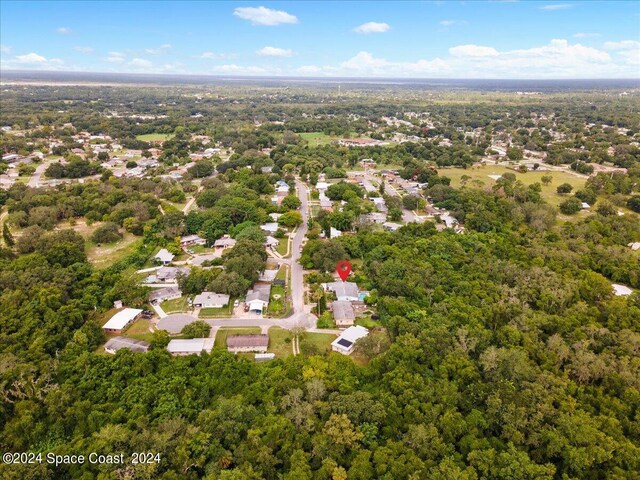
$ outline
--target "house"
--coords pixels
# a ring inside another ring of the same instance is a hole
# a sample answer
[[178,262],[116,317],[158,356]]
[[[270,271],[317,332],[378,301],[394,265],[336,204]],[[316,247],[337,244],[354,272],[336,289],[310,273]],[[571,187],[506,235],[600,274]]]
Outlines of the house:
[[167,346],[167,349],[170,354],[174,356],[181,356],[193,354],[199,354],[203,351],[208,352],[212,351],[214,344],[214,338],[196,338],[192,339],[172,339]]
[[258,334],[254,335],[231,335],[227,337],[227,350],[234,353],[243,352],[254,352],[265,353],[268,347],[269,339],[268,335],[264,334]]
[[342,301],[355,301],[359,300],[359,294],[357,284],[353,282],[344,282],[340,281],[338,282],[332,282],[325,284],[325,288],[327,291],[331,291],[336,294],[337,300]]
[[327,190],[329,186],[330,185],[326,182],[320,181],[316,183],[316,189],[321,193]]
[[379,212],[384,213],[388,212],[388,208],[384,199],[385,198],[379,197],[374,197],[370,199],[374,204]]
[[337,326],[349,326],[354,324],[355,318],[355,313],[353,307],[350,302],[346,301],[335,301],[331,303],[332,308],[333,316],[335,322]]
[[581,203],[581,208],[584,209],[590,209],[590,205],[588,203],[584,202]]
[[272,173],[273,169],[273,166],[265,166],[260,168],[262,174],[268,174]]
[[245,301],[245,305],[249,308],[249,311],[260,314],[266,309],[269,303],[271,287],[271,284],[256,284],[247,294]]
[[265,282],[270,283],[274,281],[277,275],[278,271],[277,269],[275,270],[265,270],[260,274],[259,281],[261,282]]
[[274,222],[277,222],[278,220],[282,215],[281,213],[270,213],[269,216]]
[[274,237],[270,235],[267,235],[265,241],[265,246],[272,248],[276,248],[279,244],[279,240]]
[[378,140],[367,138],[352,138],[348,139],[340,139],[338,142],[340,145],[350,147],[358,147],[375,146],[386,145],[389,143]]
[[382,213],[378,212],[373,212],[375,213],[364,214],[360,216],[360,221],[364,223],[370,223],[383,224],[386,220],[386,215]]
[[158,304],[164,301],[179,298],[182,296],[182,291],[177,287],[166,287],[151,291],[153,292],[149,292],[148,299],[151,304]]
[[202,255],[197,255],[193,257],[190,259],[190,263],[194,265],[195,266],[202,266],[205,262],[209,262],[212,261],[217,258],[221,258],[216,254],[200,254]]
[[204,245],[206,244],[206,240],[197,235],[186,235],[188,236],[183,236],[180,241],[180,246],[184,248],[185,247],[195,245]]
[[175,256],[165,248],[162,248],[154,257],[154,261],[155,261],[164,265],[168,264],[172,261]]
[[640,250],[640,242],[632,242],[627,245],[634,251]]
[[[176,283],[179,275],[187,275],[190,273],[190,269],[185,267],[170,267],[164,266],[157,270],[156,275],[150,277],[155,277],[155,280],[160,283]],[[154,283],[153,281],[148,283]]]
[[108,322],[103,325],[103,330],[107,333],[114,333],[119,334],[129,326],[133,321],[139,317],[143,310],[141,309],[125,308],[118,312],[109,319]]
[[198,295],[196,295],[193,301],[193,307],[210,308],[221,308],[229,304],[229,295],[225,294],[220,294],[212,292],[207,292],[205,291]]
[[269,222],[260,226],[261,229],[267,233],[271,235],[275,235],[275,234],[279,228],[279,227],[278,223],[274,222]]
[[335,227],[330,227],[330,233],[329,238],[333,239],[338,237],[342,235],[342,233],[340,230],[333,228]]
[[388,231],[394,232],[398,230],[398,229],[402,227],[402,225],[397,223],[391,222],[384,222],[383,224],[383,228]]
[[228,235],[224,235],[224,236],[214,242],[214,248],[224,250],[228,248],[232,248],[236,244],[236,240],[232,238]]
[[452,216],[448,213],[446,213],[440,215],[440,219],[445,223],[447,228],[454,228],[458,223],[457,219]]
[[350,355],[353,351],[355,344],[358,340],[367,336],[369,332],[367,329],[361,326],[351,326],[343,331],[339,337],[331,343],[332,350],[345,355]]
[[104,346],[105,353],[114,354],[121,349],[127,349],[134,352],[147,352],[150,346],[148,342],[141,340],[137,340],[130,338],[122,336],[117,336],[107,341],[107,342]]

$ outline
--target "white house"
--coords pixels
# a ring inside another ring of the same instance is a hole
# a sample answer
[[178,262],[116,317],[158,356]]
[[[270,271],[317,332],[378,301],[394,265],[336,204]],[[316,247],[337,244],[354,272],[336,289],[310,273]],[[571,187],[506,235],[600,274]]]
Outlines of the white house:
[[149,293],[148,299],[151,304],[157,304],[162,302],[168,300],[179,298],[182,296],[182,291],[177,287],[167,287],[154,290]]
[[617,284],[612,284],[612,287],[616,296],[627,296],[632,294],[634,292],[628,287],[623,285]]
[[335,227],[330,227],[330,233],[329,238],[333,239],[338,237],[342,235],[342,233],[340,230],[333,228]]
[[345,355],[350,355],[353,351],[356,341],[367,336],[370,333],[367,329],[361,326],[351,326],[342,332],[338,338],[331,343],[332,350]]
[[165,248],[162,248],[154,257],[155,261],[164,265],[166,265],[172,261],[175,256]]
[[181,247],[185,247],[193,245],[204,245],[206,244],[206,240],[197,235],[186,235],[188,236],[183,236],[180,241],[180,243]]
[[244,303],[248,306],[250,311],[260,314],[262,314],[268,306],[270,297],[271,284],[264,285],[260,285],[256,284],[253,289],[248,292]]
[[327,291],[331,291],[336,294],[337,300],[342,301],[359,301],[359,293],[358,288],[356,283],[352,282],[346,282],[338,281],[336,282],[332,282],[325,284],[325,288]]
[[107,333],[121,333],[125,329],[141,314],[143,310],[139,309],[129,308],[125,308],[111,317],[109,321],[102,326],[103,330]]
[[214,242],[214,248],[223,250],[228,248],[232,248],[236,244],[236,240],[232,238],[228,235],[224,235],[224,236]]
[[267,235],[265,241],[265,246],[272,248],[276,248],[279,244],[279,240],[274,237],[270,235]]
[[260,226],[261,229],[267,233],[271,235],[275,234],[279,228],[279,227],[278,223],[274,222],[269,222]]
[[167,350],[174,356],[180,356],[192,354],[200,354],[202,351],[211,352],[213,348],[215,339],[213,338],[195,338],[193,339],[172,339],[167,346]]
[[230,297],[226,294],[220,294],[212,292],[203,292],[200,294],[195,296],[193,303],[194,307],[209,308],[221,308],[228,305]]

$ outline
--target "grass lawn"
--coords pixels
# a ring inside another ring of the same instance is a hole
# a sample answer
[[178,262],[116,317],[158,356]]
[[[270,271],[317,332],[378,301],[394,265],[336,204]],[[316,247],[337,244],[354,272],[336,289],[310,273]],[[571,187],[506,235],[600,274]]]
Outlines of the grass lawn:
[[292,335],[290,331],[279,327],[271,327],[268,332],[269,336],[269,346],[268,351],[276,354],[277,357],[282,358],[292,355],[292,347],[291,343]]
[[199,318],[217,317],[222,316],[227,317],[231,315],[233,307],[233,300],[231,297],[229,303],[227,306],[220,308],[202,308],[199,313]]
[[137,319],[124,333],[124,335],[138,340],[142,340],[150,342],[153,336],[152,332],[149,331],[149,320],[143,319]]
[[285,313],[286,309],[285,298],[285,287],[278,285],[273,285],[271,289],[271,295],[268,307],[268,313],[275,316],[279,316]]
[[[569,183],[574,187],[573,192],[584,187],[586,182],[585,178],[578,177],[568,172],[562,171],[530,171],[526,173],[521,173],[501,165],[488,165],[480,167],[472,167],[467,169],[457,168],[444,168],[438,169],[439,175],[451,178],[451,185],[456,188],[461,187],[461,180],[464,175],[470,176],[472,180],[468,180],[467,185],[474,186],[476,180],[483,184],[476,184],[482,188],[494,186],[495,182],[489,175],[501,175],[505,173],[514,173],[517,179],[528,185],[538,182],[542,185],[542,190],[541,194],[545,201],[556,206],[569,196],[556,194],[557,187],[563,183]],[[548,185],[542,184],[541,179],[545,175],[550,175],[553,181]]]
[[161,302],[160,307],[168,314],[178,312],[184,312],[190,310],[188,305],[186,296],[182,296],[182,297]]
[[369,329],[372,329],[381,326],[380,322],[375,320],[372,320],[370,316],[365,316],[361,317],[357,317],[355,321],[355,325],[359,325]]
[[298,134],[302,138],[307,141],[309,146],[320,146],[329,144],[335,141],[339,140],[340,137],[327,135],[321,132],[307,132]]
[[130,233],[126,232],[122,240],[111,244],[102,244],[99,246],[90,241],[87,241],[87,256],[89,261],[95,266],[99,268],[104,268],[124,258],[131,253],[142,243],[142,239]]
[[147,134],[135,136],[137,140],[148,142],[165,141],[170,139],[174,137],[174,134],[166,134],[154,133],[152,134]]
[[311,346],[312,354],[318,354],[322,355],[330,351],[331,347],[330,345],[336,338],[336,334],[306,332],[300,337],[300,349],[303,354],[305,351],[305,345]]
[[283,264],[278,271],[278,272],[275,278],[277,280],[287,280],[288,266],[289,265]]
[[259,327],[234,328],[230,327],[223,327],[218,330],[215,340],[214,347],[226,349],[226,340],[229,335],[237,335],[260,334],[262,329]]
[[286,236],[277,240],[279,240],[279,243],[275,250],[283,257],[287,256],[291,253],[288,246],[289,242],[289,238],[290,237]]

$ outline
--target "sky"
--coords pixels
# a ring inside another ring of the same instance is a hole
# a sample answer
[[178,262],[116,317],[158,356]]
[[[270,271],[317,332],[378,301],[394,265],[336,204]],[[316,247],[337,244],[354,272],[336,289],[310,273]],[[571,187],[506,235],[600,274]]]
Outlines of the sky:
[[525,78],[544,79],[567,78],[640,78],[640,1],[463,1],[255,2],[155,1],[151,2],[101,1],[46,1],[40,2],[0,0],[0,69],[143,73],[273,76],[428,78]]

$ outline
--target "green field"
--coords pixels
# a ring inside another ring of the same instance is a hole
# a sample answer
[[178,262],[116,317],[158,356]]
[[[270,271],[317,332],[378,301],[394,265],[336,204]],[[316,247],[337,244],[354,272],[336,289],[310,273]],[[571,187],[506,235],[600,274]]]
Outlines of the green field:
[[292,335],[290,331],[279,327],[271,327],[268,332],[269,336],[269,346],[268,351],[276,354],[277,357],[282,358],[292,355],[292,347],[291,343]]
[[136,139],[147,142],[154,142],[165,141],[170,139],[174,137],[174,134],[168,134],[155,133],[151,134],[147,134],[141,135],[136,136]]
[[224,316],[222,317],[227,317],[231,315],[233,306],[233,300],[231,297],[229,303],[227,306],[219,308],[202,308],[199,313],[199,318],[206,318]]
[[[285,298],[285,287],[277,285],[273,285],[271,289],[271,296],[268,307],[268,314],[276,316],[280,316],[284,313],[286,309]],[[279,298],[275,298],[276,295]]]
[[[505,173],[514,173],[517,179],[528,185],[538,182],[542,185],[542,190],[541,194],[546,202],[556,206],[567,197],[556,193],[557,186],[563,183],[570,183],[574,188],[574,192],[585,187],[586,179],[577,176],[565,171],[530,171],[526,173],[520,173],[506,167],[498,165],[487,165],[480,167],[472,167],[467,169],[459,168],[444,168],[438,169],[439,175],[448,177],[452,180],[451,185],[456,188],[460,187],[462,183],[462,177],[465,175],[472,178],[466,182],[466,186],[484,188],[491,187],[495,184],[495,180],[489,177],[489,175],[501,175]],[[545,175],[550,175],[553,181],[548,185],[543,185],[541,179]]]
[[150,320],[142,319],[138,319],[126,330],[125,335],[132,338],[145,341],[150,342],[153,336],[152,332],[149,329]]
[[161,302],[160,306],[167,314],[179,312],[184,312],[189,310],[187,302],[187,296],[182,296],[182,297]]
[[286,236],[277,240],[279,240],[279,243],[275,250],[282,256],[285,257],[290,256],[287,254],[290,254],[289,249],[289,238],[290,237]]
[[331,347],[330,345],[336,338],[336,334],[325,333],[305,332],[300,339],[300,349],[303,354],[310,349],[310,354],[324,354],[330,351]]
[[329,144],[335,141],[339,140],[340,137],[327,135],[321,132],[308,132],[297,134],[302,138],[308,142],[309,146],[320,146]]
[[107,267],[133,253],[142,242],[140,238],[135,236],[131,233],[125,232],[122,240],[111,244],[102,244],[98,246],[87,239],[87,259],[95,266],[101,268]]
[[224,327],[219,329],[216,335],[214,347],[226,349],[226,340],[229,335],[239,335],[260,334],[261,332],[260,327],[232,328],[234,327]]

